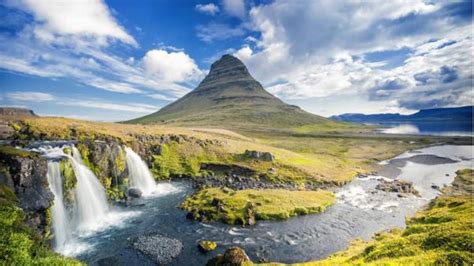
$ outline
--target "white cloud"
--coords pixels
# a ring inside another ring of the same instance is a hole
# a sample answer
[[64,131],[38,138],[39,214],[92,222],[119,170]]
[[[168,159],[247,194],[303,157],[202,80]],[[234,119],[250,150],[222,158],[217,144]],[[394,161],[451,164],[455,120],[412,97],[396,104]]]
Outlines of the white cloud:
[[223,0],[222,3],[224,10],[230,15],[242,18],[245,16],[246,10],[245,4],[244,0]]
[[134,103],[127,103],[127,104],[96,101],[73,100],[75,101],[68,101],[58,102],[58,104],[77,106],[98,109],[121,111],[139,113],[151,113],[157,111],[159,108],[155,106],[146,104]]
[[193,59],[183,52],[168,52],[165,50],[159,50],[155,49],[147,52],[142,60],[148,75],[152,76],[156,76],[165,81],[172,82],[179,82],[196,79],[201,73],[198,67],[195,63]]
[[26,92],[16,92],[6,93],[6,98],[13,101],[28,102],[45,102],[54,100],[56,98],[52,95],[47,93],[37,92],[28,91]]
[[195,7],[196,10],[202,13],[211,14],[209,15],[214,15],[219,12],[219,7],[216,5],[212,3],[207,3],[209,4],[197,4]]
[[245,31],[242,27],[238,26],[236,27],[232,27],[226,24],[218,23],[211,23],[207,25],[198,25],[196,28],[197,32],[197,36],[203,41],[209,43],[216,41],[228,39],[234,37],[239,37],[244,35]]
[[109,39],[121,41],[134,46],[138,45],[134,38],[130,35],[124,29],[111,14],[108,8],[104,2],[100,0],[62,1],[52,0],[54,1],[48,1],[23,0],[13,5],[32,12],[37,22],[35,25],[35,34],[41,39],[48,42],[52,42],[58,39],[56,35],[69,37],[72,36],[84,38],[94,38],[98,44],[106,44]]
[[[421,1],[351,1],[276,1],[254,7],[250,10],[249,20],[244,23],[247,29],[258,32],[256,40],[246,44],[233,54],[238,57],[247,65],[251,73],[274,93],[286,100],[293,99],[324,98],[359,96],[365,98],[366,102],[377,101],[383,104],[366,104],[380,111],[384,105],[403,111],[429,106],[434,104],[447,105],[463,104],[469,95],[465,83],[472,78],[466,73],[473,69],[468,64],[471,52],[468,44],[470,36],[467,23],[449,17],[453,12],[443,11],[446,3]],[[448,83],[439,82],[429,85],[419,86],[413,76],[417,72],[428,71],[439,73],[444,65],[458,71],[458,80]],[[389,66],[389,62],[370,62],[364,59],[365,53],[378,51],[397,50],[401,48],[408,49],[406,62],[400,61],[398,67]],[[377,85],[390,80],[400,80],[405,85],[397,90],[373,90]],[[457,43],[438,50],[440,45],[452,41]],[[385,94],[390,97],[373,98],[374,93]],[[340,110],[348,105],[339,105]],[[441,55],[446,53],[451,56]]]
[[172,101],[176,99],[176,98],[171,97],[161,94],[151,94],[147,95],[147,96],[154,99],[168,101]]

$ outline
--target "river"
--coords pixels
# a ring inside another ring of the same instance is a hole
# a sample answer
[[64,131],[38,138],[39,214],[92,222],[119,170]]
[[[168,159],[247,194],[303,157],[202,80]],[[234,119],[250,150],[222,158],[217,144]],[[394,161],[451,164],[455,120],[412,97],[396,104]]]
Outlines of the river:
[[[357,238],[370,239],[374,233],[392,228],[405,226],[405,217],[413,214],[421,207],[426,204],[440,192],[431,185],[442,187],[451,183],[455,175],[455,171],[463,168],[472,167],[473,161],[472,146],[450,146],[446,145],[427,148],[404,153],[391,160],[380,163],[380,175],[357,178],[350,183],[336,191],[337,203],[322,214],[297,217],[281,222],[261,222],[251,227],[229,226],[221,223],[205,224],[185,219],[186,212],[179,209],[179,205],[187,195],[193,193],[193,189],[188,182],[166,182],[158,184],[160,192],[154,196],[140,199],[131,207],[115,207],[114,213],[121,214],[112,225],[78,237],[78,247],[82,247],[74,256],[92,265],[153,265],[152,261],[138,252],[129,248],[129,238],[146,232],[156,232],[182,241],[184,248],[180,256],[173,261],[173,265],[204,265],[210,258],[232,246],[237,245],[245,249],[253,261],[262,259],[287,263],[301,262],[325,258],[333,253],[347,248],[351,240]],[[386,193],[374,188],[384,178],[398,178],[413,182],[416,189],[421,193],[421,197],[410,196],[399,198],[396,193]],[[219,244],[217,250],[203,255],[197,248],[197,242],[202,239],[215,241]]]

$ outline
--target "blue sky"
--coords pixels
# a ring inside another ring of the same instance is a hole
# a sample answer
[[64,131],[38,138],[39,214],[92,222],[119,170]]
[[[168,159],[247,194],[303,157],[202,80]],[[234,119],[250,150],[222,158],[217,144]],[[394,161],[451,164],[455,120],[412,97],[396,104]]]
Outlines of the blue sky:
[[385,1],[254,1],[232,0],[200,1],[105,1],[95,0],[70,1],[0,0],[0,105],[28,107],[41,115],[49,115],[108,121],[120,121],[144,115],[155,111],[195,88],[207,73],[211,63],[227,52],[239,57],[248,67],[253,76],[263,84],[265,88],[288,103],[300,105],[305,110],[325,116],[350,112],[376,113],[381,112],[397,112],[408,113],[424,108],[472,105],[472,2],[403,0]]

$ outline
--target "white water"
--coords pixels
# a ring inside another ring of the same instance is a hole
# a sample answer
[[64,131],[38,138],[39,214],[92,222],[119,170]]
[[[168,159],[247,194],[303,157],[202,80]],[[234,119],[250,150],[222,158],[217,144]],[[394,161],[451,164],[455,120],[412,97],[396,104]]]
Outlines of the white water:
[[63,249],[66,244],[71,237],[68,229],[68,220],[66,209],[64,205],[63,200],[62,177],[60,171],[60,166],[59,162],[48,162],[48,168],[47,177],[49,185],[51,190],[54,195],[54,204],[52,208],[52,222],[54,234],[54,247],[60,250]]
[[144,196],[149,196],[158,189],[155,181],[145,162],[141,159],[139,155],[134,152],[133,150],[128,147],[125,147],[127,168],[129,173],[131,187],[134,187],[140,189]]
[[107,215],[109,208],[104,188],[92,171],[84,165],[81,155],[75,146],[72,146],[72,152],[73,156],[70,157],[77,180],[77,184],[75,188],[75,199],[74,220],[79,229],[87,229],[94,226]]

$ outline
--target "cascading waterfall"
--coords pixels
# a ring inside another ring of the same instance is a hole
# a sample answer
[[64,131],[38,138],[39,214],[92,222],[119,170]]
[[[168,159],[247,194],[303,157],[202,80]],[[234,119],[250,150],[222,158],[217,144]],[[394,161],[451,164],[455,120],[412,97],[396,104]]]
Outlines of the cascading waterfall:
[[49,161],[48,166],[47,179],[51,190],[54,196],[54,204],[52,208],[52,223],[54,234],[54,245],[56,249],[60,250],[64,248],[64,247],[70,239],[70,236],[68,224],[69,220],[63,200],[63,189],[62,178],[60,170],[60,166],[59,162],[53,161]]
[[84,227],[94,226],[96,222],[102,219],[108,213],[109,207],[108,205],[105,191],[102,185],[92,171],[84,165],[81,155],[74,145],[72,148],[72,157],[68,156],[71,160],[72,164],[77,180],[77,184],[75,190],[75,201],[74,220],[79,228]]
[[131,187],[135,187],[141,190],[144,196],[148,196],[152,194],[158,188],[155,181],[145,162],[141,158],[141,157],[128,147],[125,147],[127,168],[129,173]]

